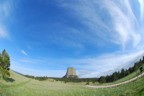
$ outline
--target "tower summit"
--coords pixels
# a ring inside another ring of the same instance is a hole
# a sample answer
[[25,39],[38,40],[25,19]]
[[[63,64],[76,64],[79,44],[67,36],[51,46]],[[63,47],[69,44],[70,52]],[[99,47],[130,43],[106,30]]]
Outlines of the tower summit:
[[67,69],[66,76],[65,74],[64,78],[78,78],[78,76],[77,76],[75,68],[71,67],[68,67]]

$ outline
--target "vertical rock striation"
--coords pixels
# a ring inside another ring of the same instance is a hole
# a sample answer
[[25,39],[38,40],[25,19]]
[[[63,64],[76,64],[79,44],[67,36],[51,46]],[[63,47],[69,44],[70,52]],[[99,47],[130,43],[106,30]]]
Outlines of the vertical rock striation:
[[75,68],[71,67],[68,67],[67,69],[66,76],[65,74],[64,78],[78,78],[78,76],[77,76]]

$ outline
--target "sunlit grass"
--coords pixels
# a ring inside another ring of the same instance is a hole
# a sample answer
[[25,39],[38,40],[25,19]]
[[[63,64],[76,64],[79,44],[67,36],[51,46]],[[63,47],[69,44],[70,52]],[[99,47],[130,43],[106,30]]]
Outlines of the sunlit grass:
[[[39,81],[33,79],[29,79],[22,76],[13,72],[12,73],[12,78],[16,80],[15,81],[11,83],[7,83],[4,81],[3,80],[0,84],[0,96],[144,96],[144,77],[140,78],[140,79],[135,81],[128,84],[127,84],[112,88],[96,89],[88,88],[83,84],[85,83],[66,83],[58,81],[51,80]],[[128,76],[127,78],[129,78]]]
[[132,73],[125,77],[113,82],[109,83],[101,83],[97,82],[94,84],[91,83],[91,85],[108,85],[120,83],[131,79],[139,75],[140,73],[139,69],[138,71]]

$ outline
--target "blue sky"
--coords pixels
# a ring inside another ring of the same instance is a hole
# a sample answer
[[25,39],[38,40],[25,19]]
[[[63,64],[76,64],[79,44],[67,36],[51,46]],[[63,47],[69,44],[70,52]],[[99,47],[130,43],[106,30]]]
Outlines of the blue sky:
[[0,0],[0,50],[6,49],[11,57],[11,69],[20,72],[20,73],[38,76],[61,77],[65,74],[67,67],[71,66],[76,68],[77,72],[80,77],[97,77],[103,75],[109,74],[122,68],[127,68],[130,66],[142,56],[144,55],[144,31],[144,0],[83,0]]

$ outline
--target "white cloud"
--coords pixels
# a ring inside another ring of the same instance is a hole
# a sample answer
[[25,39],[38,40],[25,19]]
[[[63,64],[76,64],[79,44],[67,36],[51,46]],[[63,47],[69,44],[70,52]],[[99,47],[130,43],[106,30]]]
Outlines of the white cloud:
[[[89,57],[77,59],[73,59],[69,58],[60,59],[54,58],[56,59],[48,58],[39,60],[35,59],[31,59],[29,58],[19,61],[19,63],[27,63],[32,66],[33,66],[30,70],[29,66],[25,66],[24,68],[20,67],[22,65],[17,65],[18,71],[21,72],[25,72],[29,73],[33,73],[41,74],[49,76],[46,72],[41,72],[36,69],[34,70],[32,69],[36,67],[34,66],[37,65],[42,66],[38,64],[45,64],[46,68],[52,68],[50,67],[57,66],[60,68],[72,66],[75,67],[78,71],[79,75],[82,75],[82,77],[96,77],[101,75],[105,75],[115,71],[120,70],[123,68],[126,68],[130,66],[142,56],[144,55],[143,44],[143,35],[141,35],[143,31],[144,30],[140,31],[137,29],[143,29],[141,25],[138,20],[139,18],[136,17],[131,7],[130,0],[108,0],[110,1],[104,0],[96,1],[92,0],[92,2],[91,2],[87,0],[79,1],[75,0],[78,2],[74,2],[71,4],[63,2],[63,7],[70,8],[69,12],[71,12],[72,16],[76,17],[86,28],[88,28],[86,31],[87,33],[80,32],[75,29],[69,29],[74,31],[70,34],[69,34],[67,35],[72,37],[73,42],[70,41],[64,38],[62,38],[61,42],[67,41],[65,42],[70,44],[69,45],[78,47],[83,48],[81,44],[82,40],[79,44],[79,39],[76,40],[76,44],[73,38],[75,36],[86,37],[81,39],[86,40],[87,44],[89,41],[94,43],[93,44],[99,43],[97,38],[101,38],[101,41],[107,42],[111,42],[115,44],[119,44],[125,51],[122,51],[125,53],[112,53],[106,54],[96,57]],[[144,3],[143,5],[143,0],[139,0],[141,13],[141,18],[142,18],[144,14],[143,9]],[[58,71],[54,70],[53,76],[57,75],[62,76],[62,75],[64,71]],[[21,50],[21,53],[25,55],[29,55],[23,50]],[[142,48],[139,49],[139,44],[141,41]],[[126,47],[130,47],[130,50],[126,50],[125,49]],[[46,71],[50,71],[51,70],[47,69]],[[61,41],[59,40],[55,39],[57,40],[55,41]],[[52,36],[52,40],[54,39]],[[110,47],[109,43],[108,44]],[[40,61],[45,61],[43,62]],[[23,71],[20,70],[25,70]],[[68,31],[70,33],[69,30]]]
[[127,68],[131,66],[136,62],[144,55],[144,51],[143,50],[141,51],[129,53],[119,54],[120,53],[113,54],[109,54],[94,58],[90,58],[84,62],[87,63],[83,66],[82,67],[81,69],[85,69],[86,71],[86,68],[89,72],[91,69],[91,72],[82,76],[83,77],[95,77],[103,75],[107,75],[113,72],[121,70],[123,68]]
[[[110,42],[116,44],[120,45],[123,50],[124,50],[127,48],[134,48],[138,47],[138,46],[142,40],[141,32],[137,32],[139,28],[140,24],[138,20],[140,19],[136,17],[131,6],[130,0],[111,0],[107,2],[107,0],[96,1],[92,0],[90,1],[85,0],[75,2],[77,1],[72,2],[62,1],[62,4],[60,4],[62,7],[69,8],[70,12],[70,14],[79,20],[87,29],[86,28],[87,33],[84,34],[88,34],[87,37],[89,36],[90,37],[88,41],[92,41],[94,45],[100,42],[97,41],[105,42],[105,44],[110,43]],[[141,11],[143,8],[143,0],[139,0],[141,5]],[[100,39],[100,40],[97,39],[101,38]]]
[[[34,68],[27,66],[29,65],[24,64],[23,62],[30,64],[32,64],[34,62],[36,61],[30,61],[31,62],[27,61],[29,62],[25,61],[27,62],[23,61],[19,60],[21,61],[17,60],[16,60],[12,58],[11,61],[11,69],[17,72],[19,72],[26,75],[41,76],[56,77],[63,77],[65,74],[66,70],[52,70],[46,69],[40,70],[41,69],[36,69],[33,67]],[[37,63],[42,64],[40,63],[41,61],[42,60],[38,60],[34,59],[36,60]],[[33,66],[35,66],[34,64]]]
[[28,56],[27,52],[26,52],[23,50],[21,50],[21,53],[26,56]]
[[[70,9],[71,15],[72,13],[74,17],[75,15],[77,19],[83,24],[84,24],[84,28],[86,29],[86,28],[88,29],[83,32],[80,33],[82,34],[79,34],[79,37],[83,37],[81,35],[83,35],[84,32],[85,35],[86,33],[85,38],[89,40],[86,40],[87,43],[89,41],[95,44],[99,42],[95,42],[98,41],[98,38],[102,38],[101,39],[106,41],[108,40],[107,35],[106,35],[104,30],[109,30],[109,29],[106,23],[102,21],[104,20],[101,19],[103,19],[101,15],[103,14],[99,12],[99,10],[103,11],[102,9],[97,7],[97,8],[95,7],[100,5],[98,5],[94,2],[93,1],[91,2],[85,0],[81,1],[78,1],[74,3],[70,2],[73,4],[65,3],[63,3],[63,7],[66,7]],[[97,13],[98,11],[99,13],[99,14]]]
[[144,0],[138,0],[140,5],[141,17],[142,21],[144,18]]
[[7,38],[8,36],[8,34],[4,27],[0,26],[0,38]]
[[25,68],[23,68],[18,65],[15,65],[11,67],[14,71],[19,72],[25,75],[39,76],[43,76],[54,77],[63,77],[65,75],[66,71],[67,70],[38,70],[31,68],[23,67]]
[[[106,75],[111,73],[122,69],[123,68],[127,68],[131,66],[137,61],[144,55],[144,50],[141,50],[141,51],[129,53],[121,53],[105,54],[97,57],[81,58],[74,59],[72,58],[65,58],[61,59],[53,58],[34,58],[36,59],[28,58],[20,59],[16,61],[17,60],[12,60],[12,69],[16,71],[21,72],[25,74],[37,75],[62,77],[66,71],[66,68],[71,66],[75,68],[76,68],[77,72],[80,77],[98,77],[102,75]],[[27,72],[26,72],[22,70],[27,70]],[[39,67],[39,66],[43,66],[44,67]],[[18,67],[13,67],[16,66]],[[44,71],[39,71],[42,70]],[[59,71],[62,70],[64,71]],[[53,72],[55,73],[50,73]],[[15,61],[17,62],[14,62]],[[58,73],[59,72],[61,73]]]
[[2,2],[1,1],[0,8],[0,16],[4,18],[8,17],[10,14],[12,10],[12,1],[10,0],[6,0]]
[[0,5],[0,38],[6,38],[10,36],[8,36],[7,25],[6,27],[5,22],[10,16],[11,11],[12,13],[13,8],[13,4],[12,0],[5,0],[1,2]]
[[117,43],[119,43],[125,48],[128,44],[132,43],[135,48],[139,43],[141,39],[140,33],[136,32],[137,20],[133,12],[129,1],[128,0],[125,0],[117,2],[113,1],[110,1],[106,3],[106,1],[104,4],[106,8],[109,12],[112,18],[112,21],[114,30],[113,34],[117,34],[112,36],[114,36],[114,41],[115,39]]
[[[36,64],[37,63],[36,60],[23,59],[21,59],[20,62],[32,64]],[[22,51],[22,53],[27,55],[28,54]]]

